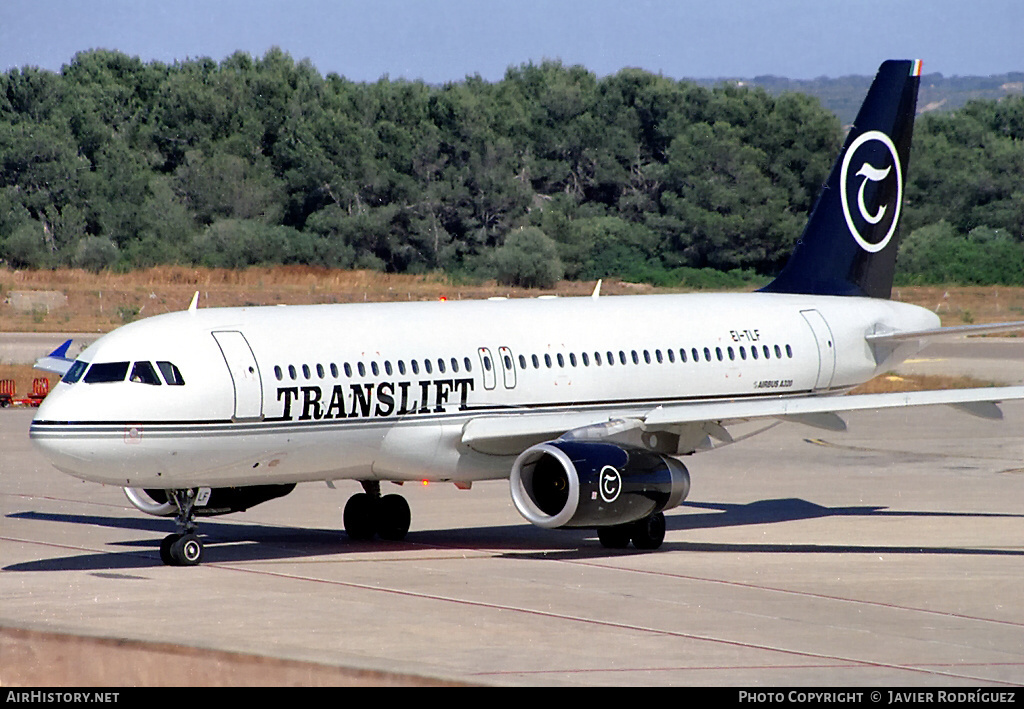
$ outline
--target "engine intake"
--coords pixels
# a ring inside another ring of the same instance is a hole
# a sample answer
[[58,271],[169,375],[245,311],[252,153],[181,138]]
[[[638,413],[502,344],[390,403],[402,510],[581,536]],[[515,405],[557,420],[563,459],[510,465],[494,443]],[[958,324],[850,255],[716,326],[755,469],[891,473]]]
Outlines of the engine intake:
[[687,497],[690,485],[689,474],[684,465],[675,459],[645,449],[608,443],[557,440],[532,446],[518,456],[513,465],[510,480],[511,494],[517,510],[531,523],[544,528],[575,527],[598,527],[625,524],[677,506]]

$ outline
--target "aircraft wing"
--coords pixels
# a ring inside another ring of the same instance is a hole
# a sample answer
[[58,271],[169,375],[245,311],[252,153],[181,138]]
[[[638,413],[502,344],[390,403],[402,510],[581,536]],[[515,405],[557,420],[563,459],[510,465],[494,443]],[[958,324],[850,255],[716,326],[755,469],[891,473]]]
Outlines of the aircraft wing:
[[593,412],[529,413],[482,417],[468,421],[463,430],[462,442],[480,453],[509,454],[519,446],[525,447],[539,441],[560,438],[609,438],[633,429],[645,432],[670,431],[675,427],[690,424],[702,424],[712,436],[727,443],[732,441],[724,425],[757,419],[787,420],[829,430],[845,430],[845,424],[838,414],[851,411],[932,405],[950,405],[982,418],[999,419],[1003,416],[996,403],[1008,400],[1024,399],[1024,386],[981,388],[835,396],[809,396],[750,400],[740,399],[664,405],[644,411],[625,411],[618,415],[600,415]]
[[45,357],[38,359],[33,366],[44,371],[52,372],[63,376],[70,368],[75,360],[67,357],[67,352],[73,340],[69,339]]

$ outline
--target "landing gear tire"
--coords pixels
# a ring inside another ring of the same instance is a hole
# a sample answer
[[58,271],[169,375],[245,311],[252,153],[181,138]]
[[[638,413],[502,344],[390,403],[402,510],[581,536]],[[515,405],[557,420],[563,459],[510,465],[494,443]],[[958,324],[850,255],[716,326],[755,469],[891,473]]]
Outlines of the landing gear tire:
[[355,540],[363,541],[372,539],[376,532],[377,526],[376,522],[377,516],[378,499],[374,496],[364,492],[352,496],[346,504],[343,517],[345,530],[349,537]]
[[381,498],[377,507],[377,534],[382,539],[390,541],[400,541],[404,539],[409,529],[411,522],[411,513],[408,503],[401,495],[391,494]]
[[180,539],[181,535],[179,534],[170,534],[161,541],[160,550],[160,558],[165,565],[172,566],[176,564],[171,554],[171,546]]
[[180,566],[195,566],[201,562],[203,551],[203,545],[198,535],[191,533],[169,535],[162,540],[160,550],[161,559],[165,565]]
[[602,546],[609,549],[622,549],[627,548],[630,542],[632,534],[632,525],[615,525],[617,526],[602,527],[597,530],[598,537]]
[[656,550],[662,545],[666,532],[666,526],[664,514],[660,512],[633,523],[632,541],[635,548],[642,550]]
[[353,495],[346,504],[343,516],[345,531],[352,540],[367,541],[377,536],[386,541],[400,541],[405,538],[410,526],[411,514],[408,502],[400,495],[392,494],[381,497],[378,483],[374,481],[363,482],[364,492]]

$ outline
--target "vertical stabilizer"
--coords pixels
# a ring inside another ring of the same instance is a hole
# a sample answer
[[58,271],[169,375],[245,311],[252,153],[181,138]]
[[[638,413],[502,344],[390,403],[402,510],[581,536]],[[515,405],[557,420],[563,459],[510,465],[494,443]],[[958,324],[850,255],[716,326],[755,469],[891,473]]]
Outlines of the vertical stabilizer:
[[818,197],[807,224],[786,266],[775,280],[763,289],[767,292],[857,296],[886,298],[890,296],[898,246],[900,212],[905,188],[921,67],[921,61],[892,60],[882,63],[827,181]]

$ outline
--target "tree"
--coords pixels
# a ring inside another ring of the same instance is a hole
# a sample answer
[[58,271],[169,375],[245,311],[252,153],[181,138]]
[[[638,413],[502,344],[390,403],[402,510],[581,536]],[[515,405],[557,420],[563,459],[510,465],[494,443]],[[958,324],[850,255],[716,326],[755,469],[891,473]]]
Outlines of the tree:
[[561,263],[558,257],[556,244],[539,229],[535,227],[524,227],[512,232],[501,247],[494,252],[494,266],[498,280],[501,284],[531,288],[551,288],[561,279],[563,271]]

